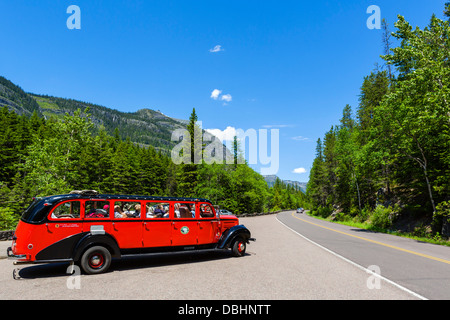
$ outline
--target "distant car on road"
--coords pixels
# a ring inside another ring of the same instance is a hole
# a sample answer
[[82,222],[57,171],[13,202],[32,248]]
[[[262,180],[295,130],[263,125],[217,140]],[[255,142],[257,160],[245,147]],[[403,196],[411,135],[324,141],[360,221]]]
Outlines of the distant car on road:
[[234,214],[230,211],[225,209],[220,209],[219,212],[220,215],[232,215]]
[[302,208],[298,208],[297,210],[297,214],[298,213],[302,214],[304,211],[304,209]]

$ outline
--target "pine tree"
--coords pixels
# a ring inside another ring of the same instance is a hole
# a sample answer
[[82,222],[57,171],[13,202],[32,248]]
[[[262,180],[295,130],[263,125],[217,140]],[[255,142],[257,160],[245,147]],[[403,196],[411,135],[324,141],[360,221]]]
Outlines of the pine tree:
[[193,110],[191,114],[189,119],[189,123],[187,127],[190,136],[191,156],[191,163],[194,164],[201,164],[202,144],[201,140],[202,134],[201,129],[197,126],[198,116],[197,116],[195,108],[193,108]]
[[341,127],[346,128],[351,131],[353,130],[354,125],[354,121],[352,117],[352,111],[351,106],[347,104],[343,111],[343,116],[340,121],[341,123]]
[[[384,47],[384,55],[386,55],[390,54],[391,46],[392,45],[391,40],[390,40],[392,36],[390,30],[389,31],[389,26],[386,20],[384,18],[382,21],[383,36],[382,40]],[[389,80],[393,80],[392,64],[387,64],[387,67]]]
[[316,157],[313,164],[310,174],[310,179],[307,186],[307,193],[309,200],[310,198],[311,203],[314,208],[322,207],[326,206],[325,181],[325,173],[323,151],[323,146],[320,137],[317,142],[316,151]]
[[177,179],[178,181],[177,187],[179,196],[190,197],[195,197],[195,191],[197,187],[198,177],[198,164],[201,164],[202,148],[202,144],[200,140],[202,136],[201,129],[197,125],[198,117],[194,108],[191,114],[189,122],[187,129],[189,134],[190,142],[190,146],[191,156],[190,154],[191,163],[184,163],[179,166],[178,177]]

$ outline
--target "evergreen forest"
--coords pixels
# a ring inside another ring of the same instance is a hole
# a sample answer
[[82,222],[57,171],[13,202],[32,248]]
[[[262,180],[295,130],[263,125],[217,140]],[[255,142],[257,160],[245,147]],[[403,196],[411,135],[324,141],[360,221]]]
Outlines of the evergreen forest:
[[344,107],[340,123],[333,125],[317,143],[316,156],[310,176],[307,192],[313,214],[326,218],[343,221],[367,222],[375,229],[401,229],[426,236],[440,237],[450,235],[448,220],[450,210],[450,3],[446,3],[445,14],[448,19],[440,19],[433,15],[428,26],[422,29],[413,27],[403,16],[398,16],[394,32],[389,31],[388,23],[383,21],[384,64],[365,77],[360,89],[359,104],[355,110],[349,105]]
[[[117,128],[111,136],[102,125],[99,130],[94,130],[88,107],[85,111],[76,110],[72,116],[68,113],[63,117],[41,118],[35,110],[30,117],[10,111],[6,106],[0,109],[0,160],[2,164],[0,168],[0,230],[14,229],[23,211],[32,201],[32,197],[65,194],[75,190],[96,190],[102,194],[115,194],[205,198],[210,199],[213,203],[238,215],[245,213],[260,213],[285,209],[293,209],[303,205],[305,201],[305,195],[300,189],[284,183],[279,180],[270,188],[262,176],[246,164],[237,164],[237,160],[230,164],[207,164],[203,161],[198,164],[174,164],[169,154],[161,149],[133,142],[128,138],[123,140]],[[187,130],[195,130],[197,118],[194,108]],[[235,143],[235,155],[239,157],[238,147]]]

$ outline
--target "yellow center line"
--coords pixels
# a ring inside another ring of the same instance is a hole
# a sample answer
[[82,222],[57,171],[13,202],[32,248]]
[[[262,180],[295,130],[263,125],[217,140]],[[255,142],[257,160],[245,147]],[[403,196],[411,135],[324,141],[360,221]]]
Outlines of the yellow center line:
[[309,224],[325,229],[338,233],[345,235],[362,240],[390,248],[397,250],[415,255],[433,260],[445,263],[450,265],[450,261],[448,260],[443,259],[424,254],[394,246],[384,243],[369,239],[354,235],[344,232],[327,227],[308,221],[295,216],[295,212],[291,214],[294,218],[302,221]]

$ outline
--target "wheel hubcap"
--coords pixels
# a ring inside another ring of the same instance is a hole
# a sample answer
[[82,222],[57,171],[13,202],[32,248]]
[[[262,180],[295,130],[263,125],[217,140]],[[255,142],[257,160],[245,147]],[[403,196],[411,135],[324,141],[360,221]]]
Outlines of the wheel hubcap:
[[94,254],[90,257],[89,262],[90,266],[93,268],[101,268],[103,264],[104,260],[103,256],[99,254]]
[[241,242],[238,244],[238,248],[239,252],[243,252],[245,249],[245,243]]

